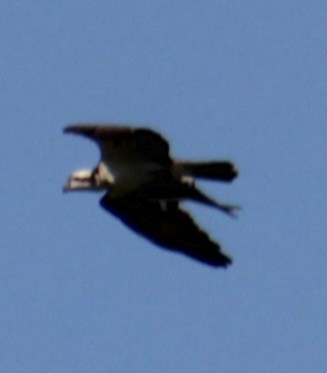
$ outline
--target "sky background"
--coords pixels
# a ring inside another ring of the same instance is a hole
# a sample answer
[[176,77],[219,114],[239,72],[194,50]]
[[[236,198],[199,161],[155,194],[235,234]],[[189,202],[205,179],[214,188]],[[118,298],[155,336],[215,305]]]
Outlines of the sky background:
[[[95,1],[65,1],[5,1],[0,3],[0,171],[0,371],[17,373],[60,372],[228,372],[327,372],[327,270],[326,225],[327,153],[327,1],[229,1]],[[159,131],[170,141],[172,155],[198,160],[227,158],[234,161],[240,171],[239,178],[231,185],[200,181],[201,188],[214,198],[242,205],[238,220],[231,219],[213,209],[186,202],[185,207],[235,261],[227,270],[211,268],[183,256],[162,250],[127,229],[97,205],[102,194],[88,193],[62,194],[62,187],[72,170],[94,166],[100,156],[93,142],[61,133],[66,124],[79,122],[124,123],[147,126]]]

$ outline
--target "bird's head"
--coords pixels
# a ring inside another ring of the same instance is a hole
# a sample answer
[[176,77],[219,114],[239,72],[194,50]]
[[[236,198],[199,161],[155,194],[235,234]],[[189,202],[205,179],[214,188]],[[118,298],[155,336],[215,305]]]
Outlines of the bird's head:
[[96,191],[108,189],[109,185],[100,179],[99,174],[98,168],[93,169],[95,170],[85,169],[76,171],[71,174],[66,184],[63,189],[64,192],[73,191]]

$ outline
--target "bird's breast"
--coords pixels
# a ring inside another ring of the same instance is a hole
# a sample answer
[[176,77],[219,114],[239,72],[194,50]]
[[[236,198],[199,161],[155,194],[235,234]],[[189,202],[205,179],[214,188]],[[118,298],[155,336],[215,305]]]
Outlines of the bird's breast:
[[110,191],[111,197],[116,198],[121,197],[154,180],[158,171],[162,170],[162,166],[155,163],[146,162],[113,162],[107,163],[101,162],[99,166],[99,171],[101,179],[108,181],[110,185]]

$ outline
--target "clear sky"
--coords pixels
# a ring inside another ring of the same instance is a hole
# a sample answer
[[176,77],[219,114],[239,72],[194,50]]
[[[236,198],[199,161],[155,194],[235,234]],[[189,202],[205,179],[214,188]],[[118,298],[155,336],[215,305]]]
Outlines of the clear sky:
[[[0,234],[0,371],[17,373],[60,372],[225,372],[229,373],[248,372],[327,372],[327,250],[326,246],[327,132],[327,1],[287,1],[283,0],[223,1],[31,1],[2,1],[0,7],[0,153],[1,157]],[[212,209],[187,202],[185,207],[235,261],[227,270],[210,268],[180,255],[161,250],[129,230],[98,206],[101,194],[91,193],[62,194],[62,187],[72,170],[96,165],[99,155],[96,146],[86,140],[62,134],[62,130],[68,123],[101,122],[127,123],[152,127],[169,139],[173,156],[195,159],[232,159],[237,165],[241,175],[231,186],[206,181],[199,184],[210,195],[223,201],[240,204],[243,208],[236,221]]]

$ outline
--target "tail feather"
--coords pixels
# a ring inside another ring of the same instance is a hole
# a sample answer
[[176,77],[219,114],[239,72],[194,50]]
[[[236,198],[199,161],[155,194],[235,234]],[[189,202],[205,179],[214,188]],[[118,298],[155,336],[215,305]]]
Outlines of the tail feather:
[[226,161],[197,162],[186,162],[182,161],[177,165],[182,168],[183,175],[197,177],[212,180],[217,180],[226,182],[230,182],[237,177],[238,173],[233,163]]
[[239,206],[231,205],[222,203],[215,200],[206,195],[194,186],[195,185],[191,186],[187,183],[171,182],[172,183],[162,184],[163,183],[158,184],[154,183],[145,185],[136,191],[136,196],[147,199],[164,200],[191,200],[205,204],[212,207],[216,208],[225,213],[233,217],[236,217],[236,212],[239,208]]
[[240,209],[240,207],[235,205],[231,205],[222,203],[209,197],[202,192],[198,189],[194,187],[193,187],[189,189],[189,194],[186,198],[202,203],[203,203],[216,208],[221,211],[233,217],[237,217],[236,212],[236,211]]

